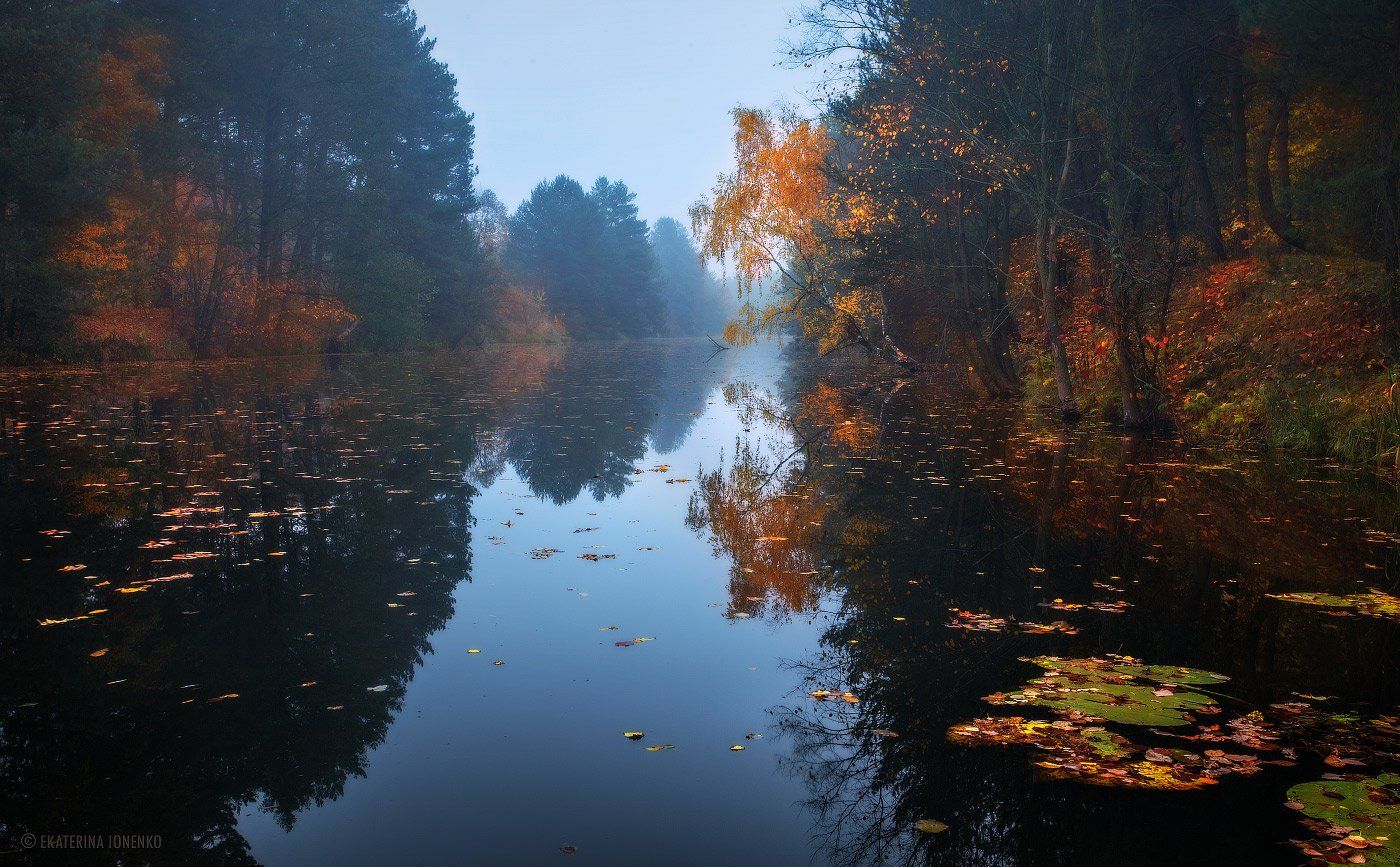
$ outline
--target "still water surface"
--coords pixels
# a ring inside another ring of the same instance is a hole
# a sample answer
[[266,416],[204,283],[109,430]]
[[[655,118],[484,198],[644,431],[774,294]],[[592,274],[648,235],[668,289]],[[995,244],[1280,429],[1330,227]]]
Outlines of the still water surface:
[[[1065,437],[1008,408],[964,403],[925,387],[835,375],[769,346],[713,354],[705,342],[652,342],[619,347],[508,348],[463,355],[7,373],[0,385],[0,851],[19,862],[625,864],[1299,864],[1289,839],[1308,836],[1284,801],[1288,787],[1330,771],[1311,753],[1191,792],[1134,791],[1043,779],[1025,748],[948,744],[948,726],[1003,711],[982,700],[1037,675],[1021,657],[1117,654],[1224,673],[1222,720],[1307,694],[1374,715],[1399,701],[1396,623],[1280,602],[1270,592],[1395,590],[1396,496],[1388,485],[1331,466],[1130,441],[1091,428]],[[21,844],[24,834],[160,834],[160,850],[38,852]],[[1065,626],[1049,634],[949,628],[953,609]],[[949,826],[933,836],[913,829],[924,818]]]

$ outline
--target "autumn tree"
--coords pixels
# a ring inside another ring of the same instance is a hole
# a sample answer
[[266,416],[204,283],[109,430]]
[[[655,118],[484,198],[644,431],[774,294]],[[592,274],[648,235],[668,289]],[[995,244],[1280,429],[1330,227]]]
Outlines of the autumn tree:
[[[692,225],[706,260],[731,264],[744,304],[737,319],[726,328],[726,338],[735,343],[750,342],[760,336],[795,327],[826,350],[854,344],[876,353],[881,347],[870,335],[879,323],[882,302],[876,289],[842,280],[834,259],[832,199],[827,177],[827,160],[834,143],[823,125],[788,112],[740,108],[733,111],[735,170],[719,178],[711,195],[698,201],[691,210]],[[771,296],[753,291],[776,275],[778,291]]]

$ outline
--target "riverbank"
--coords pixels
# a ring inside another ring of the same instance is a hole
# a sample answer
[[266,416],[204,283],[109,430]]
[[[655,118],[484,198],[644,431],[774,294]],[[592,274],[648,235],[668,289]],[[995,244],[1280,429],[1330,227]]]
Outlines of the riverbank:
[[[1154,348],[1174,429],[1187,439],[1230,446],[1284,448],[1400,472],[1400,370],[1389,353],[1385,324],[1391,320],[1389,278],[1378,264],[1353,259],[1296,254],[1274,258],[1233,260],[1201,271],[1183,284],[1169,315],[1162,343]],[[1086,412],[1092,418],[1116,421],[1119,405],[1109,334],[1092,324],[1087,311],[1068,323],[1066,340]],[[1024,386],[1028,401],[1039,404],[1052,404],[1053,382],[1033,366]]]

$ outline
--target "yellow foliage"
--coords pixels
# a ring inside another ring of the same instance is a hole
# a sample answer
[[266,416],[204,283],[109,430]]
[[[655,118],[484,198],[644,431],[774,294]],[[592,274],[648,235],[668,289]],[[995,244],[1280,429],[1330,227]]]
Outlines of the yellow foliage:
[[[750,293],[757,284],[778,271],[788,288],[807,295],[819,279],[817,269],[823,253],[822,233],[829,224],[830,211],[826,167],[833,143],[821,124],[785,113],[740,107],[733,112],[736,169],[719,178],[711,196],[698,202],[691,210],[692,224],[705,258],[733,265],[742,294]],[[762,330],[773,330],[796,311],[778,303],[746,310],[727,332],[743,343]]]

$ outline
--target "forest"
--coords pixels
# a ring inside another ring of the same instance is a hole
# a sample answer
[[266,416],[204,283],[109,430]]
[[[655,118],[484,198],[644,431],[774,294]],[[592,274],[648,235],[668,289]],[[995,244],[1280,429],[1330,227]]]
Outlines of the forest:
[[1022,397],[1069,421],[1092,416],[1136,430],[1184,430],[1227,439],[1285,445],[1400,465],[1400,416],[1394,396],[1400,321],[1400,7],[1391,2],[1058,0],[976,3],[941,0],[825,0],[806,8],[790,62],[830,68],[828,94],[819,113],[742,107],[734,112],[734,168],[693,208],[693,224],[709,259],[733,262],[742,285],[782,286],[748,301],[728,335],[739,342],[772,333],[802,334],[824,352],[852,347],[912,373],[943,369],[979,395]]
[[0,357],[0,359],[78,361],[375,351],[470,345],[492,340],[552,340],[694,334],[720,329],[726,307],[719,283],[701,266],[693,243],[673,220],[650,227],[638,217],[629,188],[602,178],[588,193],[567,177],[546,182],[510,217],[493,194],[475,187],[474,118],[459,104],[455,82],[405,0],[249,0],[82,0],[60,3],[18,0],[0,13]]
[[1400,865],[1400,0],[2,0],[0,30],[0,851],[18,864],[697,864],[814,867]]
[[1237,443],[1278,445],[1400,466],[1400,367],[1400,13],[1394,3],[1356,0],[1321,8],[1312,0],[1032,1],[979,4],[941,0],[821,0],[800,10],[786,62],[825,71],[814,105],[735,108],[732,168],[692,207],[689,224],[640,218],[632,189],[618,179],[546,178],[514,210],[476,183],[475,122],[407,0],[129,0],[19,1],[0,20],[0,180],[0,358],[12,361],[87,361],[376,351],[724,333],[732,345],[772,335],[801,336],[819,353],[853,350],[917,377],[935,376],[984,397],[1018,399],[1063,420],[1102,419],[1130,430],[1184,432]]

